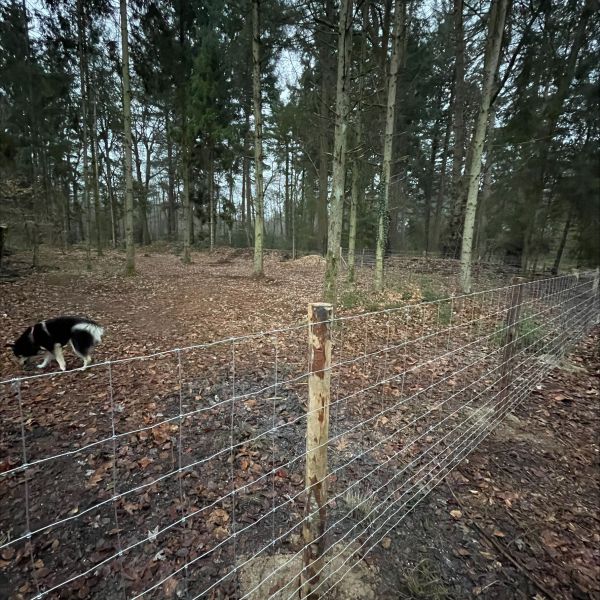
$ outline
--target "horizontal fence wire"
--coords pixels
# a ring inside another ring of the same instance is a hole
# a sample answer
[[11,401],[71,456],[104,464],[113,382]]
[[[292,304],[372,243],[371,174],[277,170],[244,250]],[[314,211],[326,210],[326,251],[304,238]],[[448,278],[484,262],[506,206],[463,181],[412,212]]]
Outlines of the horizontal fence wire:
[[[10,584],[25,598],[220,598],[296,598],[304,571],[302,526],[318,514],[304,510],[307,490],[304,481],[308,378],[305,324],[94,365],[91,369],[17,377],[2,381],[2,454],[0,478],[0,546]],[[325,596],[453,470],[489,435],[583,336],[599,321],[597,276],[589,272],[492,288],[480,292],[360,314],[337,316],[327,322],[333,337],[329,438],[324,443],[329,459],[327,522],[316,541],[323,549],[316,579],[316,592]]]

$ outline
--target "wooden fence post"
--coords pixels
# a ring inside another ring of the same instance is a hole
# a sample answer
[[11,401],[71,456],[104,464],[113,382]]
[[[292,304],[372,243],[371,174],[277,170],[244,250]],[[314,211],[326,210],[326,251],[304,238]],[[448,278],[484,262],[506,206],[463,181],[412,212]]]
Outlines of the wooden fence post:
[[513,286],[509,308],[506,319],[506,332],[500,383],[500,395],[499,404],[501,404],[507,399],[509,392],[509,387],[513,378],[513,364],[514,358],[517,348],[519,322],[523,297],[523,285],[526,279],[522,277],[513,277],[511,282]]
[[321,579],[325,546],[327,491],[327,446],[329,435],[329,418],[331,366],[331,332],[333,305],[325,303],[313,303],[308,306],[309,344],[308,410],[307,421],[305,489],[306,496],[303,529],[303,569],[301,579],[301,598],[313,600],[318,597],[318,593],[314,591]]

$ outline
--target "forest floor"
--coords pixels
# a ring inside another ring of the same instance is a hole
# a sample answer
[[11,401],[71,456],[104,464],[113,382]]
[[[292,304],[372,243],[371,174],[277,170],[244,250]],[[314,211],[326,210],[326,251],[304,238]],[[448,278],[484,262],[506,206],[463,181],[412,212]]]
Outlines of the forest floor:
[[[391,534],[364,559],[377,575],[377,598],[600,598],[599,441],[599,329],[577,346],[568,363],[554,370],[480,446]],[[99,447],[35,466],[28,484],[29,511],[23,507],[23,481],[18,475],[0,489],[0,540],[23,535],[25,519],[32,529],[50,519],[67,519],[110,497],[118,483],[139,486],[198,455],[209,456],[230,438],[229,413],[218,406],[231,384],[229,344],[115,366],[112,372],[96,369],[24,382],[18,391],[24,411],[28,462],[71,451],[74,443]],[[86,272],[83,251],[43,253],[41,270],[29,272],[25,255],[10,256],[10,279],[0,283],[0,320],[4,341],[11,341],[35,321],[63,314],[84,314],[100,322],[107,331],[95,354],[95,362],[133,357],[302,323],[308,302],[320,300],[324,265],[319,256],[290,261],[277,252],[266,255],[264,279],[252,278],[249,251],[224,249],[211,253],[194,253],[192,266],[183,266],[176,256],[152,248],[138,254],[138,276],[123,278],[123,255],[112,251],[93,259],[94,270]],[[154,485],[118,505],[120,520],[115,528],[110,504],[105,514],[86,513],[85,530],[77,529],[78,518],[44,532],[31,557],[25,544],[0,550],[0,598],[26,598],[107,557],[131,535],[164,526],[184,510],[171,499],[197,497],[208,503],[225,487],[233,459],[237,485],[261,473],[261,464],[280,463],[303,439],[294,436],[246,446],[236,457],[224,456],[210,482],[196,475],[160,495]],[[176,530],[177,538],[133,552],[117,578],[113,565],[91,571],[53,598],[123,598],[123,589],[138,591],[193,554],[191,550],[228,533],[230,507],[225,502],[198,525]],[[442,261],[416,259],[390,267],[391,289],[378,297],[368,292],[370,270],[360,270],[357,287],[341,286],[340,300],[345,314],[439,298],[456,290],[456,265]],[[262,341],[244,340],[236,346],[236,393],[254,393],[257,381],[270,381],[278,350],[286,348],[286,361],[275,376],[291,375],[306,362],[305,332],[299,329],[269,336]],[[21,419],[14,385],[0,389],[0,472],[20,465]],[[275,499],[301,490],[302,476],[281,471],[267,489],[255,488],[236,508],[239,522],[251,522]],[[155,419],[181,414],[181,405],[209,397],[214,406],[202,421],[188,418],[182,431],[202,430],[203,438],[190,437],[183,456],[176,457],[176,425],[151,427]],[[199,576],[187,580],[188,591],[223,575],[226,551],[211,562],[198,561]],[[302,414],[299,390],[292,385],[278,394],[290,402],[278,418],[292,420]],[[235,409],[249,427],[269,426],[251,398]],[[476,272],[477,286],[487,289],[503,285],[512,275],[496,269]],[[118,435],[146,425],[148,429],[125,438],[116,450],[103,449],[99,442],[113,429]],[[286,524],[273,522],[267,530],[241,543],[238,551],[247,553]],[[226,579],[208,598],[239,597],[235,584]],[[7,350],[0,365],[1,379],[19,374]],[[176,594],[168,579],[150,598],[166,598]],[[115,579],[114,588],[100,590],[106,577]],[[105,417],[112,407],[119,413],[112,423]],[[79,366],[73,355],[66,355],[69,367]],[[181,371],[186,375],[185,395],[181,393]],[[237,427],[236,436],[251,436]],[[349,335],[346,351],[355,343]]]

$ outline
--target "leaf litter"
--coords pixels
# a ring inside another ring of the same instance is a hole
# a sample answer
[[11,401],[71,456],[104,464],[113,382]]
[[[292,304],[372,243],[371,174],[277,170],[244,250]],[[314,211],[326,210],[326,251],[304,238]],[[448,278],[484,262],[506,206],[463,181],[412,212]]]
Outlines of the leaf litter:
[[[237,554],[251,554],[287,528],[301,522],[303,463],[286,464],[303,444],[303,428],[290,426],[305,414],[305,386],[284,382],[305,369],[305,337],[302,329],[236,345],[236,373],[231,372],[231,345],[169,357],[114,367],[110,392],[106,370],[93,370],[21,384],[29,462],[83,447],[83,451],[31,467],[28,480],[20,473],[0,489],[0,534],[17,538],[25,532],[24,481],[30,486],[31,528],[78,515],[64,527],[47,528],[32,544],[7,548],[1,556],[0,575],[9,579],[16,598],[28,598],[35,590],[34,579],[46,589],[144,537],[147,543],[74,581],[68,589],[77,597],[110,599],[140,591],[161,580],[163,597],[181,596],[183,588],[200,590],[223,577],[214,598],[237,597],[239,581],[225,576],[235,561],[230,544],[219,545],[242,526],[254,524],[276,503],[287,501],[286,512],[238,537]],[[577,368],[553,371],[547,380],[448,480],[462,507],[441,486],[364,560],[378,573],[377,597],[394,598],[417,573],[434,571],[450,597],[478,596],[520,597],[520,590],[539,591],[525,573],[529,571],[558,597],[593,598],[600,592],[598,575],[597,458],[598,351],[596,335],[583,342],[571,362]],[[32,322],[60,314],[84,314],[100,321],[108,329],[95,361],[135,356],[300,323],[309,301],[319,300],[323,266],[321,261],[287,261],[274,252],[266,258],[267,278],[258,281],[250,276],[250,259],[242,252],[221,250],[212,255],[196,254],[192,267],[183,267],[175,257],[158,254],[138,257],[139,276],[121,277],[122,257],[108,252],[91,275],[84,271],[82,255],[53,256],[58,268],[3,284],[0,314],[8,340]],[[353,471],[337,473],[331,481],[342,489],[381,460],[398,469],[404,465],[393,458],[411,436],[426,430],[425,425],[406,426],[410,412],[403,408],[378,418],[373,432],[359,434],[351,428],[373,412],[373,396],[362,395],[351,402],[338,402],[335,416],[350,429],[332,448],[332,465],[353,459]],[[3,390],[0,467],[8,471],[21,463],[20,417],[13,388]],[[457,362],[447,358],[402,383],[391,381],[374,400],[381,402],[424,389],[430,381],[457,368]],[[366,338],[361,328],[343,330],[336,341],[340,357],[352,356],[389,343],[390,329],[371,327]],[[340,396],[382,375],[382,365],[367,359],[344,372],[344,381],[338,381]],[[369,458],[356,451],[402,425],[406,434],[381,445]],[[475,521],[524,567],[519,571],[471,525]],[[195,564],[187,579],[167,576],[191,560]],[[416,361],[410,356],[386,366],[397,373]],[[423,331],[431,325],[425,319],[403,322],[401,326]],[[331,502],[331,521],[344,514],[344,502]],[[225,401],[233,391],[249,396],[233,406]],[[3,360],[0,372],[3,378],[14,374],[14,366]],[[162,533],[167,525],[195,512],[199,514]],[[244,493],[215,502],[229,490],[242,488]],[[333,536],[340,536],[352,526],[342,523]],[[135,487],[137,491],[110,502],[112,497]],[[447,394],[463,381],[450,378]],[[429,350],[426,342],[416,349],[423,357]],[[234,443],[235,449],[206,460]],[[437,568],[419,568],[424,559]],[[276,388],[262,393],[265,382]],[[113,426],[118,442],[109,441]],[[414,457],[419,445],[407,451]]]

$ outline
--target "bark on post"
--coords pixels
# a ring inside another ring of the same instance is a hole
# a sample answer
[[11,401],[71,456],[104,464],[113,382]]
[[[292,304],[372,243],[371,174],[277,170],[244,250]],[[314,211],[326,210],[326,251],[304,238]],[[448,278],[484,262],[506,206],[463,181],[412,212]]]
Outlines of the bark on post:
[[331,323],[333,312],[333,305],[325,303],[313,303],[308,306],[309,334],[309,361],[307,433],[306,444],[306,466],[305,483],[306,491],[305,514],[303,526],[303,569],[301,579],[301,598],[313,600],[319,596],[315,591],[322,577],[323,557],[325,545],[327,490],[327,445],[329,434],[329,419],[331,364]]
[[507,313],[506,322],[506,329],[503,358],[501,371],[500,390],[498,409],[501,409],[509,394],[509,390],[513,377],[514,358],[517,348],[519,323],[523,298],[523,293],[525,278],[515,276],[512,280],[513,287],[510,302],[510,306]]

